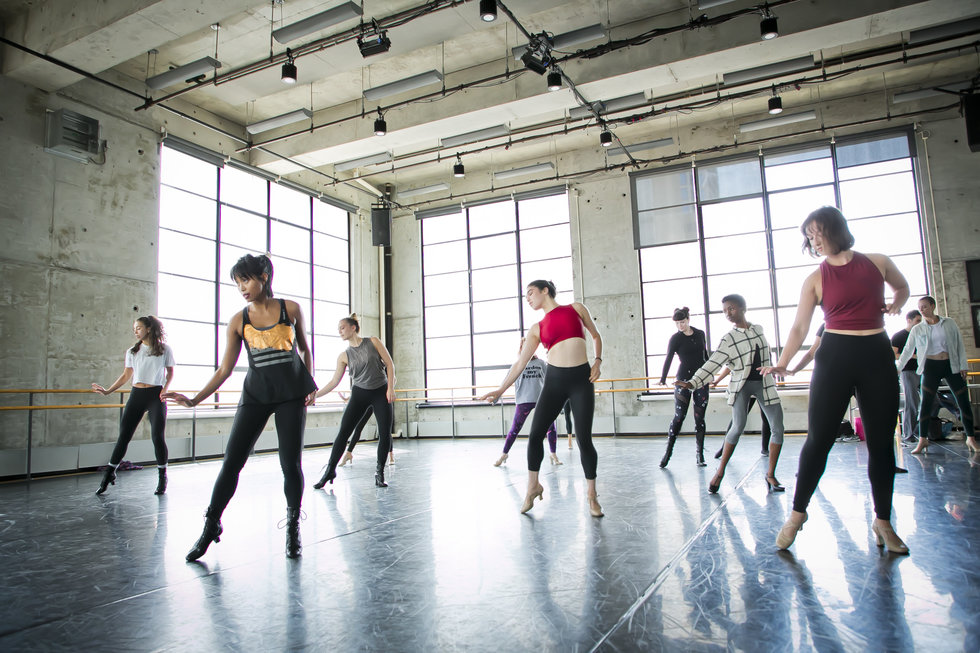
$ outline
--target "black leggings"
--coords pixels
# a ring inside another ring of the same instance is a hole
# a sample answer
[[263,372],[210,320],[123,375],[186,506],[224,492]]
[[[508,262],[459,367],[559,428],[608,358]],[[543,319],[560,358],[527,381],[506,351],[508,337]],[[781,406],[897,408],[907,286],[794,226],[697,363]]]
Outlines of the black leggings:
[[702,442],[705,431],[705,415],[709,397],[709,390],[707,386],[692,391],[692,390],[677,386],[674,391],[675,409],[674,417],[669,427],[668,437],[676,437],[686,417],[693,393],[694,401],[694,417],[696,434]]
[[825,469],[829,452],[833,445],[852,394],[856,396],[865,432],[869,458],[868,471],[876,517],[890,521],[895,469],[894,434],[898,411],[899,393],[898,375],[894,363],[894,354],[887,336],[883,333],[866,336],[843,335],[825,332],[815,358],[815,366],[810,385],[808,416],[808,435],[800,453],[797,483],[793,505],[794,510],[804,513]]
[[[356,425],[354,431],[347,449],[348,452],[353,452],[355,446],[359,441],[361,434],[369,419],[374,413],[373,406],[369,406],[361,418]],[[394,412],[392,409],[392,422],[390,432],[394,433]]]
[[120,419],[119,435],[109,461],[111,465],[117,466],[122,460],[127,450],[129,444],[144,414],[148,414],[151,431],[151,437],[154,447],[156,461],[158,466],[165,466],[168,461],[168,450],[165,439],[166,413],[166,404],[160,400],[161,385],[150,387],[133,387]]
[[301,462],[306,416],[305,396],[297,399],[276,404],[243,404],[238,407],[229,437],[223,464],[213,488],[210,506],[220,516],[235,492],[240,473],[266,424],[270,416],[274,414],[279,447],[278,452],[284,479],[284,490],[288,508],[300,508],[304,484]]
[[376,421],[378,432],[377,470],[383,470],[391,445],[391,428],[393,417],[392,405],[387,401],[387,385],[369,390],[352,385],[350,397],[342,417],[338,434],[333,444],[327,470],[335,470],[346,446],[359,421],[368,417],[367,411],[372,408]]
[[530,429],[527,453],[529,471],[539,472],[544,456],[544,448],[543,444],[548,428],[558,416],[566,400],[570,402],[575,424],[575,434],[586,479],[596,479],[597,461],[597,454],[592,441],[592,427],[595,399],[593,383],[589,379],[591,368],[587,363],[576,367],[566,368],[548,365],[542,390],[539,396]]
[[919,409],[919,437],[928,437],[928,430],[933,411],[933,405],[940,380],[945,379],[952,391],[960,411],[960,419],[963,423],[965,434],[969,437],[975,436],[972,408],[970,402],[968,387],[958,372],[952,372],[949,360],[932,360],[926,359],[920,385],[921,402]]

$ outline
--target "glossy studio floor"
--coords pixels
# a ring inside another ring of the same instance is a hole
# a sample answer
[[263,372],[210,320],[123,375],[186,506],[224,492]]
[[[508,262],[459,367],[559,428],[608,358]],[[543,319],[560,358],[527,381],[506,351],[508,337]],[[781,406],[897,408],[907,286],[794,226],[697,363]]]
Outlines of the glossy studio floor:
[[[980,645],[980,470],[962,442],[936,443],[925,456],[898,455],[909,474],[896,477],[894,523],[912,551],[909,557],[883,553],[873,544],[865,452],[861,443],[836,444],[805,528],[790,553],[776,553],[773,539],[788,511],[801,437],[789,437],[779,473],[788,493],[767,495],[758,435],[743,438],[718,496],[704,491],[715,466],[695,467],[693,438],[681,438],[668,470],[658,469],[664,438],[598,438],[600,499],[606,518],[589,517],[578,453],[559,440],[560,466],[543,466],[544,501],[525,517],[518,513],[526,480],[524,439],[518,442],[506,467],[493,468],[503,440],[396,440],[396,464],[388,471],[389,489],[373,487],[373,443],[363,443],[328,492],[312,489],[328,450],[306,451],[302,559],[291,561],[283,556],[284,532],[276,527],[284,515],[281,474],[274,454],[252,457],[223,520],[224,535],[197,564],[183,558],[197,537],[219,461],[172,465],[167,495],[155,497],[156,469],[123,472],[107,494],[97,498],[98,475],[85,474],[0,485],[0,650],[209,651],[333,650],[340,651],[978,651]],[[722,438],[712,437],[707,448],[714,452]]]

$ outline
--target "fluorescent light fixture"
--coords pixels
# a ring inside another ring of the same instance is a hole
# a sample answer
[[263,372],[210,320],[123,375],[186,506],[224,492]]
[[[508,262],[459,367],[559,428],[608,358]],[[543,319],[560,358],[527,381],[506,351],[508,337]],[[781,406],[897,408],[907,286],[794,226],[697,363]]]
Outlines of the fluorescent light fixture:
[[498,137],[508,136],[510,133],[509,127],[503,124],[491,127],[441,139],[440,144],[442,148],[451,148],[466,144]]
[[[637,93],[632,95],[591,103],[598,113],[603,114],[613,113],[619,111],[631,109],[643,106],[648,103],[647,99],[644,93]],[[578,119],[591,116],[593,114],[585,107],[576,107],[569,110],[569,119]]]
[[416,196],[449,189],[449,185],[443,181],[439,183],[427,186],[398,191],[396,195],[400,198],[408,198]]
[[723,74],[723,83],[729,85],[758,80],[778,75],[794,73],[809,69],[815,66],[815,61],[812,54],[794,59],[729,73]]
[[504,179],[535,174],[541,172],[550,172],[554,170],[554,164],[549,162],[539,164],[518,168],[507,170],[497,171],[493,173],[494,179]]
[[255,134],[312,118],[312,111],[308,109],[303,108],[288,113],[247,125],[246,129],[248,133]]
[[911,45],[948,38],[951,38],[975,32],[980,31],[980,17],[938,25],[933,27],[910,31],[908,44]]
[[392,154],[387,151],[355,159],[339,162],[334,165],[334,172],[340,172],[350,170],[371,165],[387,162],[392,160]]
[[945,89],[948,91],[957,92],[971,88],[972,82],[963,82],[961,83],[946,85],[939,85],[936,87],[904,92],[895,94],[892,99],[892,103],[896,104],[941,96],[951,99],[953,95],[940,89]]
[[443,75],[434,69],[420,74],[376,87],[365,89],[363,94],[366,99],[371,100],[378,100],[393,95],[443,81]]
[[328,27],[362,15],[362,8],[354,2],[350,1],[328,10],[273,31],[272,36],[278,42],[284,44]]
[[195,61],[175,68],[155,76],[148,78],[145,83],[150,89],[157,90],[167,87],[176,83],[191,79],[210,72],[217,68],[221,68],[221,62],[211,57],[205,57]]
[[[552,39],[551,50],[563,50],[580,43],[601,39],[606,37],[606,29],[600,24],[596,24],[561,34],[557,35]],[[512,53],[515,60],[519,60],[527,49],[527,44],[512,48]]]
[[811,120],[816,120],[816,113],[813,109],[805,112],[789,115],[781,115],[777,117],[739,124],[739,132],[744,133]]
[[625,155],[627,152],[631,153],[673,145],[673,138],[667,138],[627,145],[625,148],[621,147],[610,148],[608,151],[609,156]]
[[698,5],[698,10],[703,10],[730,3],[735,0],[699,0]]

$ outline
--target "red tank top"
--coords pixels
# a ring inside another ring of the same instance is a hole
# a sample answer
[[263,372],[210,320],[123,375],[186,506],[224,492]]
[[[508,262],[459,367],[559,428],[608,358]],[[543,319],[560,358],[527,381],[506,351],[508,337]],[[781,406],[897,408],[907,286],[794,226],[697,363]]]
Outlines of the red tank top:
[[833,266],[824,261],[820,265],[822,289],[822,306],[824,311],[826,328],[832,330],[862,330],[880,328],[884,327],[884,319],[882,310],[884,306],[884,278],[875,264],[866,256],[858,252],[853,252],[852,260],[844,266]]
[[559,305],[546,314],[539,324],[539,331],[542,344],[548,349],[559,342],[572,338],[585,338],[585,331],[582,319],[572,305]]

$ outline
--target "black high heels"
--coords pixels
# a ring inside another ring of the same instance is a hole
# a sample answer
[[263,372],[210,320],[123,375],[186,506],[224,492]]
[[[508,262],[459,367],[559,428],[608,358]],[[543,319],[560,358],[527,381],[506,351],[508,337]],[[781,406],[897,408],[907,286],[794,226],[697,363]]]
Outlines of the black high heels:
[[768,493],[779,492],[784,492],[786,488],[779,483],[775,476],[768,476],[768,474],[765,478]]
[[717,493],[720,488],[721,482],[724,477],[723,475],[719,477],[717,473],[712,479],[708,486],[708,491],[711,495]]
[[195,561],[204,555],[212,542],[216,542],[220,541],[220,536],[223,532],[223,528],[220,523],[219,516],[213,509],[209,507],[205,516],[205,524],[202,534],[191,550],[186,556],[186,560],[189,562]]
[[375,483],[377,487],[388,487],[388,485],[385,481],[384,474],[383,470],[377,470],[375,476]]
[[158,484],[154,493],[156,495],[163,495],[166,491],[168,484],[167,471],[165,467],[158,469]]
[[703,450],[698,450],[696,454],[696,465],[699,467],[703,467],[708,466],[704,459]]
[[300,508],[287,508],[286,527],[286,545],[285,552],[287,558],[294,559],[300,556],[302,548],[299,528],[300,512]]
[[96,492],[97,495],[102,495],[107,489],[108,485],[114,485],[116,478],[115,471],[110,465],[105,471],[98,490]]
[[334,479],[336,478],[336,474],[334,470],[328,469],[321,478],[314,486],[315,489],[322,489],[328,482],[332,484]]

